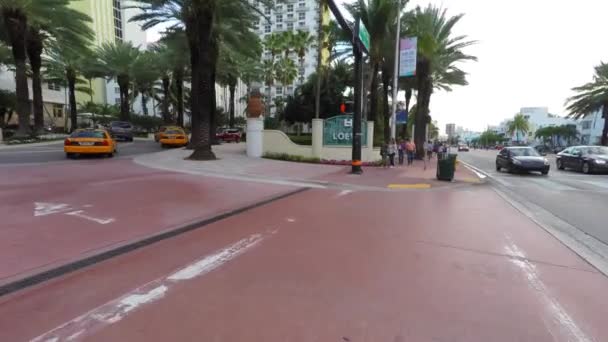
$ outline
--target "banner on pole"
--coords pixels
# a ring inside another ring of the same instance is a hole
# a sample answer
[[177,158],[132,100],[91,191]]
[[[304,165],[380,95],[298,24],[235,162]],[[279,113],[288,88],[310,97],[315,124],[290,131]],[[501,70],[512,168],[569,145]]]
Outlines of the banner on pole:
[[396,123],[399,124],[405,124],[407,123],[408,115],[407,111],[403,110],[399,111],[397,111],[396,116]]
[[399,69],[399,76],[402,77],[414,76],[416,74],[417,52],[417,37],[408,37],[400,40]]

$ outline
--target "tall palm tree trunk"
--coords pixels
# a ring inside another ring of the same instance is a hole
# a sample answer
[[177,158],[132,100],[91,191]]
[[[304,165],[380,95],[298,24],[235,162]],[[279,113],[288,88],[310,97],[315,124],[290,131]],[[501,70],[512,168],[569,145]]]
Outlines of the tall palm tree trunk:
[[76,74],[71,70],[66,71],[66,78],[68,82],[68,91],[70,114],[70,132],[71,132],[78,128],[77,123],[77,117],[76,98],[75,94],[76,80]]
[[195,8],[193,16],[189,18],[186,23],[186,27],[191,55],[192,77],[193,79],[191,99],[192,103],[191,107],[193,123],[192,132],[192,147],[195,149],[189,158],[196,160],[211,160],[216,158],[211,149],[210,130],[210,120],[212,115],[211,108],[214,103],[214,93],[213,72],[214,66],[212,62],[212,53],[209,48],[212,44],[212,33],[213,17],[215,8],[213,3],[209,3],[203,8]]
[[601,145],[606,146],[608,146],[608,102],[604,103],[602,116],[604,119],[604,126],[602,132]]
[[383,108],[384,116],[383,114],[384,132],[384,141],[388,144],[390,137],[390,133],[391,131],[389,119],[390,117],[390,112],[388,100],[389,95],[388,94],[389,90],[388,90],[391,78],[389,73],[386,67],[383,67],[382,70],[383,95]]
[[430,72],[430,66],[428,61],[420,59],[417,67],[418,77],[417,84],[418,94],[417,109],[415,121],[414,141],[416,145],[417,153],[417,157],[423,157],[424,153],[424,143],[426,136],[426,126],[429,121],[429,112],[430,100],[432,93],[432,84]]
[[370,90],[370,112],[366,118],[370,121],[374,121],[377,128],[377,124],[376,122],[377,118],[378,102],[378,76],[379,64],[374,62],[372,69]]
[[26,36],[26,48],[29,59],[32,72],[33,109],[34,121],[34,133],[38,134],[42,133],[44,124],[44,115],[43,102],[42,89],[41,66],[42,62],[41,58],[43,47],[42,41],[38,31],[29,30]]
[[163,121],[167,124],[171,122],[171,117],[169,111],[169,106],[170,80],[169,76],[166,75],[162,77],[162,88],[163,92],[162,109]]
[[[323,72],[322,59],[323,46],[324,42],[323,31],[323,17],[325,4],[325,0],[318,0],[318,8],[319,12],[317,14],[318,18],[317,29],[317,66],[316,71],[317,77],[315,87],[315,118],[319,119],[320,115],[320,108],[321,88],[322,82],[321,76]],[[302,58],[301,64],[303,64],[303,60]]]
[[30,109],[29,94],[26,70],[26,56],[25,39],[27,24],[27,20],[24,14],[17,10],[3,9],[2,13],[8,36],[12,50],[15,67],[15,73],[16,85],[15,89],[16,99],[16,110],[18,114],[19,126],[15,135],[19,137],[28,136],[30,132]]
[[216,141],[216,137],[218,117],[217,104],[216,89],[217,63],[219,55],[219,51],[218,38],[216,35],[211,35],[211,42],[208,49],[210,50],[211,70],[211,78],[210,82],[211,86],[211,95],[209,103],[210,116],[209,135],[209,139],[212,146]]
[[183,80],[184,76],[183,73],[183,69],[175,70],[174,74],[176,90],[177,114],[177,125],[183,128],[184,122],[184,112],[183,89]]
[[235,98],[236,86],[236,82],[231,82],[229,85],[229,102],[229,124],[230,128],[234,128],[235,122]]
[[[412,94],[413,92],[411,87],[406,87],[405,92],[405,110],[408,116],[408,120],[410,119],[409,115],[410,113],[409,112]],[[407,134],[407,123],[403,124],[402,133],[403,134],[401,134],[404,139]]]
[[130,109],[129,98],[129,76],[125,75],[120,75],[116,78],[118,83],[120,92],[120,116],[121,120],[125,121],[129,121],[129,113]]

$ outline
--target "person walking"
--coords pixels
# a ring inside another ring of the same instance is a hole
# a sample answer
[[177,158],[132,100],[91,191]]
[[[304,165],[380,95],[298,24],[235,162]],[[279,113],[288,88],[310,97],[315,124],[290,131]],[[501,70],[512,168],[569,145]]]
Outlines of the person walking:
[[405,148],[405,141],[401,139],[399,142],[398,147],[398,153],[399,161],[399,165],[403,165],[404,164]]
[[382,159],[382,165],[385,169],[386,168],[389,166],[388,163],[388,145],[385,143],[383,143],[381,148],[380,152]]
[[394,161],[395,157],[395,155],[397,152],[397,146],[394,138],[391,138],[389,142],[387,150],[389,158],[390,164],[390,168],[393,168],[395,165]]
[[408,161],[408,165],[413,165],[414,155],[416,148],[416,146],[414,142],[409,139],[408,139],[406,143],[406,150]]
[[431,141],[427,141],[425,144],[425,148],[427,155],[427,159],[430,161],[432,157],[433,153],[433,145]]

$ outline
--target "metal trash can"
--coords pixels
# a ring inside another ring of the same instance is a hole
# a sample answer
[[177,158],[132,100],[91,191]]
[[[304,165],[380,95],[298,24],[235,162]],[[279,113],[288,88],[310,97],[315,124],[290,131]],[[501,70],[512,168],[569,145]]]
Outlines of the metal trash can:
[[438,180],[448,181],[452,181],[454,177],[456,160],[457,154],[439,153],[438,158],[436,176]]

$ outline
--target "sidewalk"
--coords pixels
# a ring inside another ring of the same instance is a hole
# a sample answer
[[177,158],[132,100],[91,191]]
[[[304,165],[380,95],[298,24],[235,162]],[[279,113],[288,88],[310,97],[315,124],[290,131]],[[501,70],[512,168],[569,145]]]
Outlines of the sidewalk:
[[177,149],[138,156],[133,160],[139,165],[162,170],[224,178],[284,185],[306,186],[315,188],[336,187],[375,190],[398,189],[422,189],[469,183],[476,183],[480,181],[475,174],[462,165],[458,165],[453,183],[436,180],[436,157],[428,163],[425,170],[423,161],[416,160],[413,166],[398,166],[394,168],[372,167],[364,167],[363,175],[351,175],[349,166],[342,166],[288,162],[261,158],[250,158],[246,156],[246,144],[223,144],[212,148],[219,160],[211,161],[195,161],[185,160],[192,152],[184,149]]

